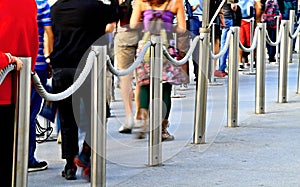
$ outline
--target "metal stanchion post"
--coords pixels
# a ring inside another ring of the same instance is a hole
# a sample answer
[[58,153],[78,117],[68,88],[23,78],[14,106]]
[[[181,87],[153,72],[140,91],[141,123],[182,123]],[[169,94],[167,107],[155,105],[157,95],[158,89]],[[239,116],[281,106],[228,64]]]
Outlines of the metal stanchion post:
[[[280,24],[280,17],[279,16],[275,16],[276,20],[276,41],[278,38]],[[276,45],[276,53],[275,54],[276,64],[278,64],[279,52],[279,45]]]
[[[289,13],[289,32],[287,33],[289,34],[290,33],[294,33],[294,29],[295,17],[295,10],[290,10]],[[293,44],[293,40],[288,34],[288,40],[287,47],[288,45],[287,55],[288,53],[288,59],[287,59],[289,63],[292,63],[292,58]]]
[[91,180],[91,187],[100,187],[106,186],[106,76],[107,50],[106,46],[95,46],[94,50],[100,53],[97,54],[97,63],[95,63],[92,72],[92,101],[91,105],[92,105],[91,136],[92,151]]
[[199,51],[199,57],[198,61],[203,63],[199,63],[198,76],[196,95],[195,113],[194,126],[194,131],[193,142],[194,144],[205,143],[206,120],[207,95],[208,77],[208,66],[210,49],[208,48],[209,44],[210,33],[209,29],[203,28],[200,29]]
[[14,141],[14,148],[13,169],[12,186],[27,186],[28,178],[28,160],[29,138],[29,128],[30,102],[31,68],[31,57],[23,57],[19,59],[23,60],[23,66],[20,72],[18,79],[17,87],[18,93],[16,100],[15,122]]
[[289,26],[289,21],[287,20],[283,20],[281,26],[283,27],[283,31],[280,46],[280,56],[279,69],[278,74],[279,72],[278,79],[278,102],[281,103],[286,103],[287,101],[287,77],[288,61],[289,57],[287,53],[288,48],[285,46],[288,46],[289,31],[288,24]]
[[[210,86],[214,86],[223,85],[223,83],[219,82],[217,82],[215,78],[214,73],[216,69],[215,68],[215,63],[216,59],[211,58],[211,56],[209,52],[210,58],[209,56],[210,62],[210,71],[211,73],[209,75],[210,80],[209,84]],[[215,48],[214,44],[215,40],[215,32],[216,26],[215,28],[215,23],[212,23],[212,28],[211,33],[212,31],[211,37],[212,35],[211,42],[211,49],[213,53],[215,52]]]
[[[210,62],[211,66],[210,67],[211,72],[209,76],[210,78],[210,83],[216,82],[215,81],[214,73],[215,71],[214,63],[215,59],[211,58],[209,59],[211,59]],[[215,23],[213,23],[212,25],[212,29],[211,31],[212,33],[211,38],[212,36],[211,41],[211,46],[210,44],[212,52],[214,53],[215,49],[214,43],[215,41]]]
[[159,166],[162,162],[162,147],[161,142],[162,126],[161,128],[162,120],[162,83],[161,85],[162,77],[163,51],[162,47],[163,41],[161,36],[152,36],[151,39],[156,45],[150,49],[155,51],[151,53],[151,67],[150,74],[151,72],[150,81],[150,117],[149,121],[150,123],[149,146],[149,158],[148,162],[149,166]]
[[[298,66],[298,79],[297,90],[297,94],[300,94],[300,55],[298,55],[298,61],[299,59]],[[300,31],[298,34],[298,43],[299,47],[298,45],[298,51],[300,51]]]
[[[255,75],[257,73],[254,70],[253,66],[255,65],[253,65],[254,59],[254,51],[251,51],[250,53],[250,57],[251,57],[249,61],[250,65],[250,69],[249,72],[243,72],[243,74],[251,75]],[[250,44],[251,46],[253,42],[253,38],[254,24],[254,19],[251,19],[250,22]]]
[[257,47],[256,72],[257,72],[256,77],[256,83],[255,102],[255,113],[257,114],[261,114],[265,113],[265,63],[264,59],[265,59],[266,39],[266,23],[258,23],[259,31]]
[[232,27],[230,28],[233,32],[232,36],[231,34],[229,53],[229,63],[228,92],[228,122],[227,126],[230,127],[237,127],[238,125],[238,69],[237,64],[239,44],[239,31],[240,31],[239,27]]

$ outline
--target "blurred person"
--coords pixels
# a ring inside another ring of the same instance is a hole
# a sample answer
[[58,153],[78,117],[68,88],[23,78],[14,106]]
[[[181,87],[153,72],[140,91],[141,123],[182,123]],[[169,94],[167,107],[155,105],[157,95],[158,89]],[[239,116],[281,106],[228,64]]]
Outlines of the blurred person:
[[[233,16],[235,11],[238,9],[237,0],[235,0],[234,3],[228,4],[230,3],[224,3],[224,4],[222,8],[222,14],[224,18],[224,22],[225,26],[223,26],[221,36],[221,50],[224,48],[228,31],[229,31],[230,27],[234,26],[234,20]],[[224,55],[220,57],[219,61],[218,74],[219,74],[223,77],[227,75],[226,70],[228,54],[229,52],[229,47],[224,54]]]
[[[50,54],[53,49],[53,35],[51,23],[50,12],[50,7],[47,0],[36,0],[38,10],[37,19],[38,28],[39,36],[39,44],[38,55],[36,61],[35,68],[35,72],[39,77],[43,87],[46,87],[47,80],[51,75],[49,65],[46,61],[46,57],[44,53],[45,52],[44,43],[44,37],[48,38],[47,39],[47,45],[46,50],[47,48],[46,54]],[[30,115],[30,119],[29,142],[29,146],[28,169],[29,172],[33,171],[37,171],[47,169],[48,165],[46,161],[39,161],[35,158],[36,142],[36,123],[38,114],[39,114],[42,102],[42,98],[36,90],[33,84],[31,87],[31,94]]]
[[[129,29],[129,21],[131,16],[133,0],[119,0],[120,8],[119,21],[116,30],[114,40],[114,53],[116,58],[117,64],[117,68],[121,70],[125,70],[131,66],[134,62],[139,38],[139,30]],[[132,84],[133,80],[133,72],[129,74],[124,76],[119,76],[119,84],[124,105],[125,111],[125,117],[126,121],[119,129],[119,133],[131,134],[132,129],[135,125],[133,114],[133,108],[132,106],[133,94],[135,98],[136,109],[136,113],[135,117],[138,121],[140,119],[139,104],[139,86],[137,83],[135,89],[135,95]]]
[[[280,20],[281,18],[281,14],[278,5],[277,0],[267,0],[264,7],[265,8],[263,13],[262,16],[261,21],[262,23],[266,23],[266,26],[269,38],[271,39],[271,41],[275,42],[277,37],[277,31],[276,33],[277,26],[276,21],[277,21],[275,17],[278,16]],[[274,46],[272,46],[267,42],[266,46],[267,48],[269,58],[269,62],[276,62],[275,53],[276,55],[276,47]]]
[[[251,36],[250,38],[251,32],[251,24],[252,20],[255,24],[256,16],[256,14],[260,14],[261,12],[261,4],[260,0],[239,0],[238,4],[241,9],[241,13],[242,17],[240,29],[240,40],[241,44],[247,47],[251,47]],[[239,53],[238,57],[239,63],[239,70],[241,71],[245,69],[244,64],[249,65],[248,62],[248,57],[249,53],[245,53],[240,47],[239,49]]]
[[[218,54],[220,50],[220,41],[222,32],[222,28],[226,27],[225,26],[225,24],[222,7],[213,22],[214,24],[215,33],[214,38],[215,40],[210,42],[214,44],[214,54]],[[222,0],[211,0],[210,3],[209,17],[209,21],[212,21],[210,20],[214,18],[213,17],[218,8],[221,4]],[[221,77],[227,76],[227,72],[222,72],[216,69],[217,67],[217,59],[215,59],[214,62],[214,76]],[[212,38],[212,31],[211,33],[211,40]]]
[[[53,92],[56,93],[63,91],[70,87],[77,78],[85,63],[88,54],[92,45],[101,45],[108,44],[107,37],[101,37],[107,32],[111,32],[113,26],[109,24],[116,21],[117,13],[117,3],[111,0],[110,5],[105,4],[101,1],[89,0],[59,0],[51,6],[51,13],[52,25],[54,36],[54,44],[53,51],[50,56],[53,72],[52,82]],[[62,176],[67,180],[77,180],[76,176],[77,166],[82,167],[82,174],[89,182],[90,178],[91,157],[90,138],[90,128],[91,100],[90,96],[91,84],[89,75],[80,88],[72,95],[67,98],[57,102],[59,113],[61,129],[61,139],[62,137],[61,148],[62,158],[66,160],[66,164],[62,172]],[[85,139],[82,150],[79,154],[78,137],[78,129],[86,133]]]
[[[16,63],[18,71],[22,66],[22,62],[18,57],[31,57],[31,59],[36,59],[38,52],[38,39],[37,16],[37,11],[36,2],[33,0],[25,0],[21,1],[17,0],[2,0],[0,8],[0,49],[0,69],[2,69],[11,63]],[[13,73],[9,73],[0,86],[0,116],[2,129],[6,136],[1,136],[2,147],[5,152],[0,157],[3,162],[1,166],[5,170],[2,174],[1,182],[3,186],[11,186],[12,183],[14,146],[15,136],[14,130],[16,99],[17,94],[15,87],[17,81]],[[32,60],[31,69],[34,72],[35,60]]]
[[[144,34],[143,39],[139,43],[138,54],[142,48],[144,43],[148,40],[151,35],[157,35],[161,33],[165,33],[164,44],[167,45],[171,43],[172,38],[174,29],[178,35],[180,35],[186,32],[186,26],[184,5],[182,0],[136,0],[130,22],[130,27],[135,28],[139,27],[140,20],[143,18],[143,24]],[[180,84],[185,81],[183,73],[180,69],[180,67],[175,67],[164,58],[162,77],[162,89],[163,109],[162,134],[162,141],[170,141],[174,140],[174,136],[169,133],[167,129],[169,125],[169,120],[168,120],[171,108],[171,98],[172,84]],[[144,60],[144,63],[139,65],[136,70],[137,76],[137,83],[140,84],[140,110],[145,121],[144,128],[137,136],[137,138],[145,138],[146,129],[148,125],[147,121],[150,98],[150,82],[149,57],[146,53]],[[173,30],[173,19],[176,14],[177,24]],[[178,74],[176,76],[176,70]]]
[[[297,19],[298,21],[297,17],[299,17],[298,6],[298,0],[278,0],[278,5],[282,16],[282,20],[289,20],[290,12],[290,10],[295,10],[295,15],[296,19],[290,21],[294,22],[294,29],[293,33],[295,32],[298,26]],[[297,36],[294,40],[293,38],[292,49],[294,53],[295,51],[295,47]]]

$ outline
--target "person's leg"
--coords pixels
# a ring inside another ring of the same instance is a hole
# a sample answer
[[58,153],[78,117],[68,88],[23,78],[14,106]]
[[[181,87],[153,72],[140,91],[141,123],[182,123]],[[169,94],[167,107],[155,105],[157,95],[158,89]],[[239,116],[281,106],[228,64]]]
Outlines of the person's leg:
[[167,129],[169,125],[169,117],[171,109],[171,97],[172,85],[169,83],[163,83],[163,95],[162,97],[164,105],[163,108],[163,113],[162,130],[162,141],[170,141],[174,140],[174,136],[169,133]]
[[148,126],[148,113],[150,98],[150,85],[140,85],[139,88],[139,108],[141,118],[143,121],[143,126],[140,132],[137,133],[136,138],[141,139],[145,138],[145,134],[147,130]]
[[[246,40],[247,34],[246,35],[247,31],[247,25],[246,27],[247,22],[243,20],[242,20],[240,28],[240,32],[239,43],[240,41],[242,45],[247,46],[246,41],[247,43],[247,38]],[[240,47],[238,50],[238,61],[239,69],[240,71],[244,69],[243,56],[243,51]]]
[[13,173],[13,162],[14,148],[13,150],[14,144],[15,139],[14,141],[15,136],[14,129],[14,119],[15,109],[14,105],[0,105],[0,115],[1,123],[3,124],[1,129],[2,129],[6,136],[2,135],[0,139],[3,144],[3,150],[5,150],[5,153],[0,154],[1,155],[0,157],[3,162],[1,166],[6,171],[2,173],[1,179],[2,177],[1,183],[5,186],[11,186],[12,179]]
[[[270,46],[270,44],[268,49],[269,51],[269,60],[270,62],[274,62],[277,60],[275,59],[276,47],[274,46]],[[269,29],[268,30],[268,31],[271,41],[275,41],[276,39],[276,29],[271,28]]]
[[136,110],[135,117],[136,120],[142,120],[141,116],[140,107],[140,86],[137,82],[136,84],[135,91],[135,106]]
[[[132,129],[134,125],[133,115],[132,104],[133,93],[132,84],[133,73],[123,76],[119,76],[120,82],[120,86],[122,98],[124,103],[125,113],[126,122],[119,128],[119,132],[122,133],[131,133]],[[114,51],[117,63],[117,65],[118,69],[123,70],[127,69],[134,61],[136,53],[136,46],[126,46],[124,37],[134,38],[136,33],[126,32],[121,32],[116,34],[115,40]]]
[[[61,175],[68,180],[76,180],[76,174],[77,168],[74,162],[74,159],[77,154],[79,150],[78,145],[78,127],[74,116],[72,102],[72,96],[68,97],[68,98],[58,101],[57,104],[59,112],[61,131],[62,142],[61,144],[62,158],[66,160],[66,164],[64,169]],[[75,69],[53,69],[53,73],[52,84],[54,93],[58,93],[63,91],[67,89],[73,83],[74,79]]]
[[[219,71],[224,72],[226,68],[226,62],[228,55],[229,50],[227,49],[223,56],[220,57],[219,64]],[[222,30],[221,39],[221,49],[222,51],[225,46],[227,36],[228,30],[229,32],[229,27],[227,27]],[[227,19],[224,20],[226,21],[226,25],[228,21],[225,20],[229,20]]]
[[[29,140],[29,145],[28,166],[28,171],[36,171],[43,170],[47,168],[47,164],[45,161],[41,162],[39,162],[35,157],[36,143],[36,125],[38,113],[40,112],[41,105],[42,103],[42,99],[38,92],[36,90],[33,84],[31,87],[30,116]],[[39,77],[41,82],[44,88],[46,86],[47,80],[48,72],[43,70],[37,70],[36,72]]]

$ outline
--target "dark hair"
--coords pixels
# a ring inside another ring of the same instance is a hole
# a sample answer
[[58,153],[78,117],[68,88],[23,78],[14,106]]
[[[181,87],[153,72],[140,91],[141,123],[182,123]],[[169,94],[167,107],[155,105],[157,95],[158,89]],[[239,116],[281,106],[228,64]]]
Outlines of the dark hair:
[[167,0],[144,0],[144,2],[149,2],[150,6],[159,6],[165,3]]

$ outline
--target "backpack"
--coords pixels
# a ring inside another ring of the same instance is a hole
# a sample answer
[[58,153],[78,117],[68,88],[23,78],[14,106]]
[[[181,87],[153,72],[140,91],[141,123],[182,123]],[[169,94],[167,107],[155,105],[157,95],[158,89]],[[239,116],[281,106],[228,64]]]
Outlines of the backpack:
[[123,0],[121,4],[119,6],[119,12],[118,17],[120,22],[120,26],[124,26],[129,24],[130,19],[132,12],[133,8],[132,7],[132,1],[134,0]]

